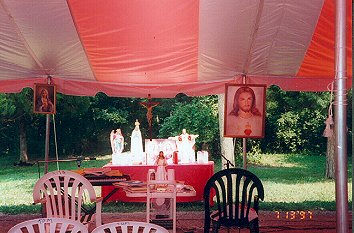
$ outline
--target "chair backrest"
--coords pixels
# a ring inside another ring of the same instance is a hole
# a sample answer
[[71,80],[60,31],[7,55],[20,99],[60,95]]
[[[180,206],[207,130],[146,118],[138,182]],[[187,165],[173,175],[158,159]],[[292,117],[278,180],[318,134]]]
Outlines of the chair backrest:
[[125,233],[136,233],[140,232],[147,233],[155,233],[153,232],[160,233],[169,233],[169,231],[165,228],[161,226],[159,226],[155,224],[145,222],[129,221],[119,221],[121,222],[116,222],[108,223],[97,227],[90,233],[109,233],[107,232],[114,233],[120,232]]
[[85,203],[95,203],[97,200],[95,191],[91,183],[84,177],[72,171],[60,170],[56,171],[50,172],[41,177],[35,184],[33,192],[33,197],[34,203],[42,203],[45,207],[45,217],[55,217],[71,219],[83,222],[87,222],[87,213],[85,213]]
[[67,232],[76,233],[78,232],[83,233],[88,233],[88,230],[86,226],[79,222],[70,219],[58,218],[38,218],[19,223],[11,228],[8,232],[9,233],[63,233]]
[[[249,215],[251,211],[258,213],[258,199],[264,200],[264,189],[262,183],[258,177],[249,171],[239,168],[232,168],[228,169],[222,170],[213,175],[208,181],[204,189],[205,222],[210,221],[217,218],[218,224],[229,227],[234,226],[241,227],[245,227],[249,225]],[[210,197],[214,194],[215,206],[210,206]]]

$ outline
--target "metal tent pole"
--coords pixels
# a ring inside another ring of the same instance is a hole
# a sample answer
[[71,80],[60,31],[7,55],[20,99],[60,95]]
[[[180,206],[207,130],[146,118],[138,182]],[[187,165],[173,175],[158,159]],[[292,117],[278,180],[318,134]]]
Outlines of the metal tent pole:
[[50,131],[50,114],[47,114],[46,117],[46,129],[45,146],[45,161],[46,161],[45,163],[44,174],[47,174],[48,172],[48,162],[47,162],[49,159],[49,147]]
[[[44,169],[44,174],[48,173],[48,162],[47,162],[49,159],[49,150],[50,132],[50,114],[47,114],[46,117],[46,128],[45,145],[45,161],[46,161]],[[51,84],[51,76],[48,76],[47,79],[47,84]]]
[[[247,138],[242,138],[243,152],[243,169],[247,170]],[[246,84],[246,75],[243,75],[242,78],[242,83],[245,84]]]
[[[352,177],[354,177],[354,155],[353,157],[354,151],[354,141],[352,137],[352,169],[351,174],[352,172]],[[354,66],[353,57],[354,49],[354,45],[352,42],[352,77],[354,73]],[[352,109],[354,109],[354,96],[353,92],[354,88],[354,83],[352,80]],[[354,132],[354,121],[353,112],[352,115],[352,132]],[[353,19],[354,11],[354,5],[352,2],[352,17]],[[352,213],[352,226],[354,226],[354,217]],[[352,201],[352,212],[353,214],[354,206],[354,201]],[[352,179],[352,189],[353,191],[354,183],[354,179]],[[352,190],[352,200],[354,200],[354,193]],[[352,38],[354,38],[354,32],[352,29]],[[352,233],[354,233],[354,227],[352,227]]]
[[346,132],[347,122],[346,118],[347,114],[346,81],[346,4],[346,0],[336,0],[336,17],[335,25],[336,23],[335,40],[335,68],[336,75],[335,80],[336,92],[334,104],[335,104],[335,135],[336,139],[335,156],[335,172],[336,180],[335,178],[336,200],[336,215],[337,233],[347,233],[349,229],[348,222],[348,188],[347,179],[348,181],[347,172],[347,130]]
[[241,138],[243,139],[242,143],[243,141],[243,169],[247,170],[247,143],[246,138]]

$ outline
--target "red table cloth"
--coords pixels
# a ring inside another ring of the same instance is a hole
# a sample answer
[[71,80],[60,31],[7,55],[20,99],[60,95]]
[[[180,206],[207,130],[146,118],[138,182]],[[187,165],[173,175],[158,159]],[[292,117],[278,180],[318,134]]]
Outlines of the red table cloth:
[[[182,202],[203,201],[203,193],[204,187],[209,179],[214,173],[214,162],[210,161],[205,164],[171,164],[167,165],[166,169],[175,169],[175,179],[180,181],[184,181],[185,184],[192,185],[196,191],[196,196],[190,197],[177,197],[177,202]],[[114,170],[120,170],[124,174],[130,175],[132,180],[137,180],[146,181],[147,175],[149,169],[155,169],[156,171],[157,165],[116,165],[108,164],[103,167],[109,167]],[[106,201],[110,202],[112,201],[135,202],[145,202],[147,198],[136,198],[126,197],[125,192],[120,189],[111,197]],[[102,186],[102,196],[105,197],[115,186]]]

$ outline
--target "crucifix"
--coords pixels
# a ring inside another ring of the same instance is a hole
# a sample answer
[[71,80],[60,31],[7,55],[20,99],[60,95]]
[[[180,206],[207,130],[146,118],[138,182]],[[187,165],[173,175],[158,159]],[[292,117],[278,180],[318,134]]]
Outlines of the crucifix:
[[150,142],[152,139],[152,117],[153,119],[152,109],[160,104],[160,102],[155,102],[151,101],[151,94],[148,94],[148,101],[144,102],[140,102],[140,106],[141,105],[147,109],[147,113],[146,115],[149,126],[149,130]]

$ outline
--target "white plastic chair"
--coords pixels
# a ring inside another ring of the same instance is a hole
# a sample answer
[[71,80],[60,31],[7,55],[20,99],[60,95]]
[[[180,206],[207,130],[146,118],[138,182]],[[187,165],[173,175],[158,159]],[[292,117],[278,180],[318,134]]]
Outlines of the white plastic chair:
[[76,233],[80,232],[81,233],[88,233],[88,230],[86,226],[79,222],[70,219],[58,218],[38,218],[19,223],[11,228],[8,232],[9,233],[63,233],[67,232]]
[[[34,203],[42,203],[45,211],[44,217],[56,217],[70,219],[78,221],[84,224],[92,223],[93,215],[97,226],[101,225],[102,198],[98,198],[92,185],[86,178],[81,175],[71,171],[61,170],[50,172],[41,177],[35,184],[33,192],[33,197]],[[93,208],[87,209],[87,204],[91,204],[95,204]]]
[[115,233],[119,232],[126,233],[136,233],[140,232],[147,233],[169,233],[169,231],[161,226],[159,226],[155,224],[143,222],[131,221],[123,221],[119,222],[114,222],[105,224],[95,228],[91,233]]
[[[165,199],[167,199],[171,204],[168,219],[172,220],[172,225],[173,233],[176,233],[176,195],[177,191],[176,186],[176,181],[174,180],[148,180],[147,185],[147,201],[146,208],[147,206],[146,215],[146,219],[148,223],[155,220],[157,222],[160,220],[164,221],[162,220],[164,219],[156,219],[158,218],[153,219],[152,220],[150,211],[151,213],[152,206],[151,206],[154,202],[151,200],[154,200],[157,205],[165,203]],[[157,203],[160,202],[162,203]]]

